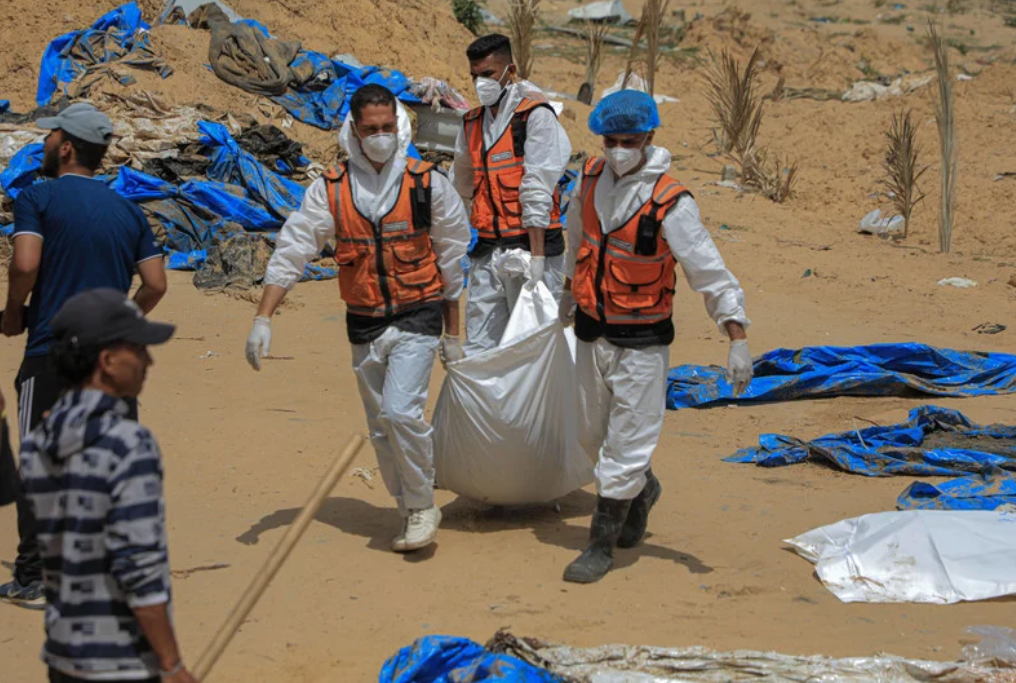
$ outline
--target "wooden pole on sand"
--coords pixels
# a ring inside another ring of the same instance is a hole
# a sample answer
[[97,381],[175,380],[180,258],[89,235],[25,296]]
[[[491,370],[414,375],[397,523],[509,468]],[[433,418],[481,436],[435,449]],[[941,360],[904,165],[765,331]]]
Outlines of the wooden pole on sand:
[[281,567],[313,519],[330,492],[366,442],[361,435],[354,435],[344,450],[333,463],[301,511],[255,577],[194,667],[193,674],[199,681],[203,681]]

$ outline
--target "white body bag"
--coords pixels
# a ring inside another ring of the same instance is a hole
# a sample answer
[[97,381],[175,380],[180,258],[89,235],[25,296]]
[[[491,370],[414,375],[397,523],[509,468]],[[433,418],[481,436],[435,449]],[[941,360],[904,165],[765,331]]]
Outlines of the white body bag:
[[449,364],[433,417],[435,465],[437,485],[468,498],[494,505],[516,505],[549,502],[593,482],[593,465],[577,440],[577,408],[573,333],[559,322],[557,302],[542,281],[533,290],[521,287],[506,330],[498,347]]

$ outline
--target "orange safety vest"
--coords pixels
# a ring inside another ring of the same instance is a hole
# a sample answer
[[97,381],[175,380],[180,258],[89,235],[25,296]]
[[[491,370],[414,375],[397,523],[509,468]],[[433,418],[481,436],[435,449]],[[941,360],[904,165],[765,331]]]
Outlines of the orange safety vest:
[[354,204],[350,177],[345,164],[338,164],[325,171],[330,210],[335,221],[337,240],[335,258],[338,265],[340,293],[351,314],[375,317],[388,317],[423,303],[440,300],[443,286],[429,232],[431,224],[431,172],[434,165],[410,158],[400,186],[398,198],[392,209],[375,224],[360,213]]
[[628,326],[659,323],[671,319],[676,277],[676,261],[663,236],[662,225],[665,216],[688,190],[664,173],[655,184],[652,196],[624,225],[605,235],[603,231],[594,204],[595,188],[605,167],[605,160],[601,157],[589,159],[584,166],[581,193],[582,201],[583,239],[578,251],[572,290],[578,307],[587,315],[603,324]]
[[[524,174],[524,151],[528,117],[538,107],[551,107],[548,103],[525,98],[515,110],[510,125],[490,149],[485,146],[483,132],[483,107],[470,110],[464,117],[464,133],[471,160],[473,175],[473,193],[471,215],[472,226],[478,231],[478,239],[509,245],[526,242],[527,233],[522,224],[522,208],[519,196],[519,190]],[[548,231],[561,230],[559,190],[555,187]]]

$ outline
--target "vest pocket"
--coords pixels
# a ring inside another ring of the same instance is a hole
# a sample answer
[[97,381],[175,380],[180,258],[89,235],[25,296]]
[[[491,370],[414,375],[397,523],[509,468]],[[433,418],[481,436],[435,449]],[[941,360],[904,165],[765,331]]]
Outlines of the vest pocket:
[[653,286],[661,280],[665,272],[666,264],[662,262],[628,261],[617,259],[611,259],[609,265],[608,290],[617,292],[636,291],[640,288]]
[[392,274],[397,283],[404,287],[423,289],[427,288],[434,284],[440,275],[436,269],[428,268],[424,268],[403,273],[395,272]]
[[[606,294],[613,308],[622,312],[637,315],[645,311],[655,311],[663,304],[667,292],[662,289],[648,290],[644,292],[617,292],[608,290]],[[612,316],[609,307],[608,309],[608,318]]]
[[510,227],[517,228],[521,227],[522,206],[520,200],[520,187],[523,174],[514,172],[507,178],[502,175],[496,176],[500,204],[506,221]]
[[423,233],[420,237],[392,242],[391,247],[393,270],[398,273],[408,273],[419,270],[425,269],[436,262],[436,255],[433,250],[428,234]]

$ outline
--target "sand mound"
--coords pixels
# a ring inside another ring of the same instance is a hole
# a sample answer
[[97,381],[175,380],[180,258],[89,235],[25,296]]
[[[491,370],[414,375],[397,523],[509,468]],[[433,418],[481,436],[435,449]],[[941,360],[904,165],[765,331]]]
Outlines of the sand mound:
[[[284,3],[243,0],[230,3],[240,14],[262,22],[279,38],[302,41],[303,47],[330,55],[351,53],[362,62],[401,70],[411,77],[435,76],[462,88],[468,86],[468,69],[463,52],[471,36],[453,17],[449,3],[438,0],[345,0],[340,3],[319,3],[308,0],[288,0]],[[34,108],[40,61],[48,43],[59,35],[91,25],[101,15],[123,3],[113,0],[57,0],[44,4],[27,0],[8,0],[0,19],[4,25],[4,37],[17,36],[17,49],[4,49],[0,58],[0,98],[11,100],[14,111],[26,111]],[[235,107],[247,94],[218,80],[206,67],[209,33],[178,26],[156,26],[152,32],[154,45],[174,68],[176,74],[164,81],[150,74],[135,72],[139,87],[160,90],[173,101],[202,102],[218,108]],[[154,24],[164,3],[159,0],[144,0],[140,4],[145,20]]]
[[751,14],[733,6],[714,16],[702,18],[691,23],[681,46],[685,48],[696,48],[703,53],[718,53],[725,48],[742,61],[746,61],[754,49],[759,48],[768,70],[776,76],[785,78],[788,87],[845,90],[855,81],[883,76],[894,77],[902,73],[922,71],[928,68],[927,54],[915,41],[897,39],[879,35],[871,28],[855,29],[851,25],[839,32],[825,32],[816,27],[785,27],[780,31],[778,40],[775,32],[756,23]]

